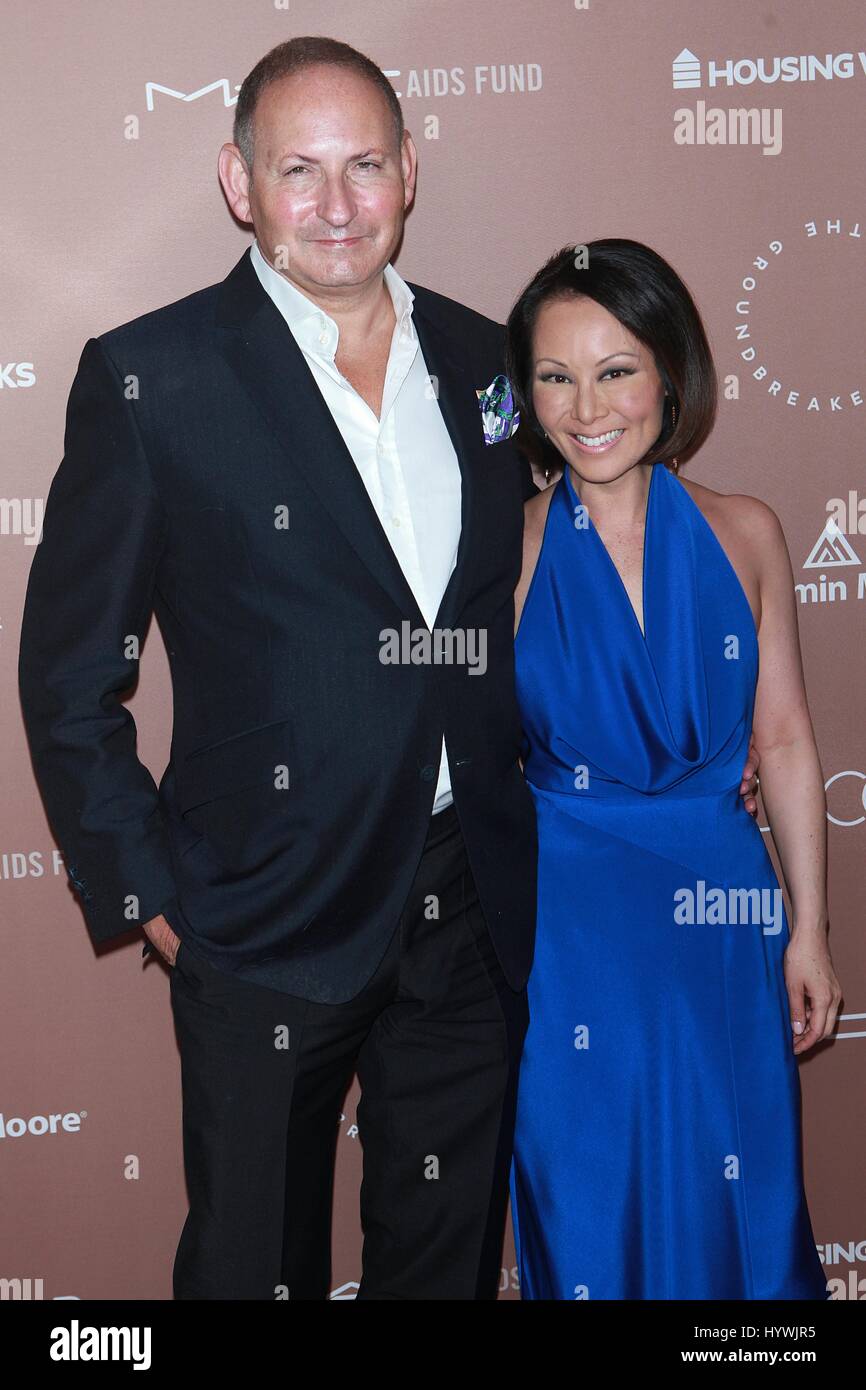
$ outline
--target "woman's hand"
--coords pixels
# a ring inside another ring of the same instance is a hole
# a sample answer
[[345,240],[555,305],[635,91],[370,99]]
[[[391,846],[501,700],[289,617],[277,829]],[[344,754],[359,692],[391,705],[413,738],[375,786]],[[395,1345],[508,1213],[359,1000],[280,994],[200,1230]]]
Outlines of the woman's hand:
[[805,932],[794,928],[784,958],[784,974],[789,999],[791,1024],[794,1035],[793,1049],[795,1053],[805,1052],[818,1041],[831,1035],[835,1027],[842,991],[833,967],[825,930],[821,928]]
[[758,770],[760,759],[752,734],[750,740],[746,765],[743,770],[742,779],[739,789],[739,793],[743,800],[744,807],[753,817],[757,815],[757,803],[756,798],[759,784]]

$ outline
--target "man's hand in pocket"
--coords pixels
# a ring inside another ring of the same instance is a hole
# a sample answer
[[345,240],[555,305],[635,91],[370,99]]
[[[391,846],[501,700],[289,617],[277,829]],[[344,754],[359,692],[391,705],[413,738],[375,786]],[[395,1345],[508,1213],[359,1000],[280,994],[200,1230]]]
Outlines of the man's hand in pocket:
[[180,939],[173,930],[164,916],[159,915],[143,925],[143,929],[150,942],[169,964],[174,967],[180,943]]

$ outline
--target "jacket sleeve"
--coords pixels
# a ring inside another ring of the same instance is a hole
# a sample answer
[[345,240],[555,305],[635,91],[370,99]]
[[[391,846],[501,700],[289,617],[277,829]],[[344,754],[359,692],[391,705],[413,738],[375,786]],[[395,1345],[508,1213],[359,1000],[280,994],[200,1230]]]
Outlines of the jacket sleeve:
[[136,682],[139,667],[138,648],[150,618],[157,566],[166,537],[166,516],[154,490],[133,407],[126,398],[121,377],[96,338],[86,342],[69,396],[63,457],[47,496],[41,540],[31,566],[22,623],[18,675],[24,721],[39,788],[71,881],[80,896],[88,931],[94,943],[118,936],[147,921],[174,902],[175,890],[169,845],[154,780],[136,755],[136,724],[120,699]]

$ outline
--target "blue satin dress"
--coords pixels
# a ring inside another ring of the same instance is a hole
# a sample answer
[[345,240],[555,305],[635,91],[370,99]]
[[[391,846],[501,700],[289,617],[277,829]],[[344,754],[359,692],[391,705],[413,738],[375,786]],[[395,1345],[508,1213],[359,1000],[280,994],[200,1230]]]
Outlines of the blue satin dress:
[[737,794],[749,742],[758,666],[757,635],[748,600],[714,532],[675,475],[657,463],[650,474],[643,561],[644,636],[621,578],[565,473],[552,497],[542,546],[516,638],[517,682],[526,742],[525,772],[536,803],[539,840],[538,912],[535,957],[528,987],[530,1016],[520,1075],[510,1195],[523,1299],[824,1299],[827,1291],[804,1196],[800,1150],[800,1093],[783,972],[788,924],[763,836]]

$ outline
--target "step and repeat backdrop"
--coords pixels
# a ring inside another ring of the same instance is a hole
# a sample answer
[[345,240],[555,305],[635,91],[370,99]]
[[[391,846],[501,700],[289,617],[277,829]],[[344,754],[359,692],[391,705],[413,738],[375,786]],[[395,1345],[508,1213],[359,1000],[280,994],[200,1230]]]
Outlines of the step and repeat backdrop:
[[[866,736],[864,730],[866,547],[863,110],[866,93],[866,29],[858,0],[717,0],[535,0],[207,0],[50,0],[38,6],[4,6],[0,369],[0,641],[4,790],[0,807],[0,902],[3,960],[0,1018],[0,1293],[7,1298],[171,1299],[171,1261],[187,1208],[182,1165],[180,1070],[164,963],[142,959],[140,930],[95,952],[41,806],[23,730],[15,678],[20,616],[49,484],[61,457],[66,398],[85,339],[225,277],[250,239],[228,213],[215,172],[242,79],[266,51],[291,35],[329,34],[362,49],[389,74],[420,152],[419,189],[396,264],[402,274],[501,320],[533,271],[561,245],[617,235],[649,243],[681,273],[703,311],[717,365],[721,399],[717,426],[687,474],[719,491],[755,493],[777,510],[790,545],[807,682],[827,788],[832,952],[845,995],[836,1037],[801,1060],[807,1189],[816,1240],[835,1299],[866,1299],[865,1125],[866,953],[862,924],[866,877]],[[353,1085],[340,1120],[333,1240],[333,1299],[354,1298],[360,1275],[358,1196],[362,1162]],[[154,622],[129,707],[137,723],[139,756],[159,782],[168,757],[172,712],[168,662]],[[500,1297],[520,1298],[510,1228],[504,1249]]]

